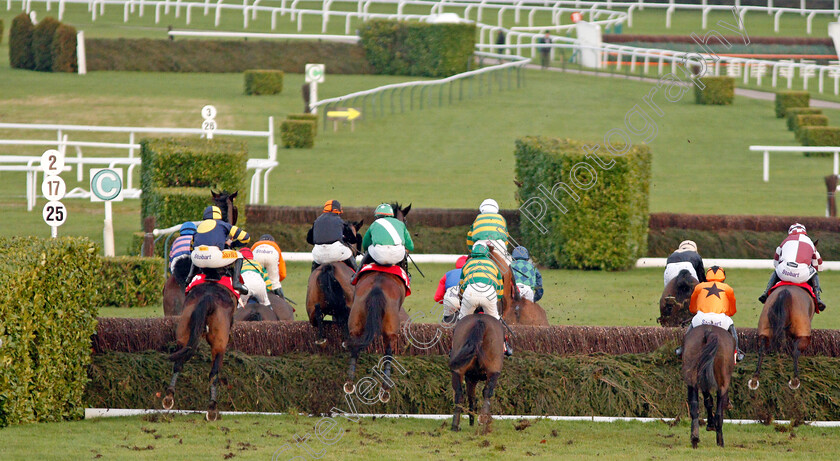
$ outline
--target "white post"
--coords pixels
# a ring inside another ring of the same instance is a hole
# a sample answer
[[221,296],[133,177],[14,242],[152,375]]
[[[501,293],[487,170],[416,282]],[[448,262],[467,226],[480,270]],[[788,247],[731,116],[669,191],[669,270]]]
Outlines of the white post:
[[840,174],[840,152],[835,151],[833,157],[833,174],[836,175]]
[[310,83],[310,108],[312,114],[317,114],[317,107],[314,106],[318,101],[317,88],[318,84],[316,80]]
[[77,34],[77,59],[78,75],[86,75],[86,56],[85,49],[84,32],[80,30]]
[[769,153],[768,151],[764,151],[763,156],[763,181],[765,182],[769,182]]
[[51,237],[53,238],[57,238],[58,234],[57,233],[57,227],[51,226]]
[[106,257],[111,257],[115,256],[113,227],[112,220],[112,206],[111,201],[105,201],[105,215],[103,233],[103,241],[104,253]]

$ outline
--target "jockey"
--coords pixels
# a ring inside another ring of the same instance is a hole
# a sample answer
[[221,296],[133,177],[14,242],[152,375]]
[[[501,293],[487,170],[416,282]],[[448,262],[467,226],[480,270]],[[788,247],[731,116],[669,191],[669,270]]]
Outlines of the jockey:
[[[723,269],[718,266],[711,266],[706,273],[706,281],[701,283],[696,286],[691,298],[689,310],[692,314],[696,314],[688,328],[686,334],[693,328],[702,325],[713,325],[725,329],[734,337],[737,356],[737,361],[743,360],[744,355],[738,346],[738,337],[731,316],[736,315],[736,302],[733,289],[728,284],[724,283],[726,275]],[[682,346],[676,350],[678,356],[682,354]]]
[[461,270],[466,262],[468,257],[465,255],[459,257],[456,262],[456,268],[446,272],[439,282],[439,284],[434,296],[434,300],[438,303],[442,303],[444,307],[443,318],[443,322],[453,324],[454,316],[460,310],[459,289],[459,283],[461,275]]
[[259,262],[255,260],[251,249],[245,247],[239,250],[244,259],[241,271],[243,282],[248,288],[250,294],[240,297],[240,302],[242,306],[246,306],[250,297],[254,297],[259,303],[265,306],[270,306],[270,302],[267,295],[267,287],[272,284],[264,268]]
[[182,224],[179,231],[179,236],[173,242],[169,254],[170,266],[170,272],[182,287],[186,287],[189,281],[185,279],[189,272],[191,263],[190,256],[193,236],[196,232],[196,225],[191,221],[187,221]]
[[360,266],[364,266],[372,262],[382,266],[398,265],[407,271],[407,253],[414,250],[414,245],[411,236],[404,223],[394,217],[393,207],[389,204],[380,204],[374,211],[374,220],[365,234],[362,243],[362,249],[364,253]]
[[254,260],[264,267],[269,279],[268,290],[281,297],[285,298],[281,285],[287,274],[285,261],[283,260],[282,253],[274,238],[269,234],[264,234],[252,245],[251,249],[254,255]]
[[666,266],[664,274],[664,282],[665,286],[679,274],[683,269],[688,270],[695,279],[699,282],[706,282],[705,273],[702,259],[698,253],[696,242],[689,240],[682,241],[677,250],[672,253],[666,260]]
[[529,259],[530,257],[527,249],[522,246],[517,246],[512,253],[513,262],[510,266],[515,280],[521,296],[533,302],[538,301],[542,298],[544,292],[541,273]]
[[248,289],[240,281],[240,275],[243,262],[242,256],[237,251],[226,251],[226,241],[231,240],[231,247],[238,247],[246,245],[250,240],[250,235],[236,226],[230,224],[222,219],[221,210],[216,206],[208,206],[204,211],[203,216],[204,220],[200,222],[193,238],[191,258],[193,263],[190,279],[194,272],[196,267],[217,269],[227,267],[232,267],[231,280],[232,287],[242,294],[248,294]]
[[812,288],[816,298],[817,310],[822,311],[826,307],[820,298],[821,289],[819,283],[818,272],[822,270],[823,261],[812,240],[807,236],[805,225],[796,223],[790,226],[788,237],[777,247],[774,259],[775,270],[772,275],[765,291],[759,298],[760,302],[765,303],[771,288],[782,280],[795,283],[802,283],[807,282]]
[[313,259],[312,272],[321,264],[327,264],[342,261],[355,271],[356,267],[351,247],[358,240],[351,229],[350,225],[339,216],[343,213],[340,203],[336,200],[329,200],[324,205],[323,212],[315,221],[307,236],[307,243],[314,245],[312,252]]
[[469,250],[477,243],[481,243],[485,244],[490,243],[497,248],[507,257],[507,243],[509,236],[507,229],[505,218],[499,212],[499,207],[495,200],[491,199],[487,199],[482,202],[479,209],[480,213],[476,218],[467,236],[467,246]]
[[[496,319],[501,319],[498,310],[498,300],[503,297],[503,281],[502,276],[494,261],[490,257],[488,247],[478,241],[473,247],[469,258],[462,268],[459,283],[459,289],[461,300],[460,318],[474,313],[478,307],[482,307],[484,313]],[[513,353],[512,348],[508,345],[506,336],[505,345],[505,355],[509,356]]]

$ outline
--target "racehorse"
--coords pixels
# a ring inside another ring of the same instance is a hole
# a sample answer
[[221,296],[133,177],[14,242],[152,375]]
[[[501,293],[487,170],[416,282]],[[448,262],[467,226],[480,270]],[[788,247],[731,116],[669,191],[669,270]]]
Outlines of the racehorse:
[[[383,371],[385,377],[382,389],[379,394],[379,400],[386,404],[390,399],[390,375],[392,366],[391,359],[397,347],[401,321],[408,317],[402,307],[407,292],[406,285],[397,275],[375,271],[361,273],[355,286],[355,292],[349,318],[350,354],[348,380],[344,385],[344,393],[351,394],[355,392],[355,374],[357,361],[361,350],[367,347],[375,338],[377,334],[382,334],[385,346],[384,366]],[[394,217],[404,222],[411,207],[402,208],[399,203],[393,203]]]
[[810,345],[811,335],[811,321],[815,313],[815,304],[813,298],[805,288],[791,285],[786,285],[773,290],[767,299],[759,319],[758,327],[759,343],[759,356],[756,370],[748,385],[751,390],[757,390],[760,384],[759,379],[764,353],[771,350],[771,338],[777,350],[781,345],[786,336],[792,340],[791,354],[793,358],[794,377],[787,383],[793,391],[800,387],[798,362],[801,352]]
[[[350,311],[349,306],[353,303],[354,295],[354,288],[350,283],[354,273],[352,269],[343,262],[337,262],[321,265],[311,272],[308,282],[306,301],[306,310],[311,325],[317,329],[317,338],[315,343],[320,346],[324,346],[326,342],[324,331],[324,315],[331,315],[334,323],[343,325],[345,340],[350,336],[347,325]],[[360,252],[361,240],[358,236],[358,232],[365,221],[351,222],[356,242],[349,242],[355,245],[356,252]]]
[[285,299],[269,291],[268,297],[271,306],[265,306],[256,302],[250,302],[242,308],[236,309],[234,316],[234,321],[285,321],[290,322],[294,320],[294,310],[290,303]]
[[[219,283],[208,281],[195,286],[186,296],[183,311],[177,328],[176,337],[180,349],[169,356],[169,360],[174,362],[172,378],[162,403],[165,409],[173,409],[176,380],[185,363],[196,352],[200,338],[206,331],[206,339],[210,346],[213,363],[209,376],[210,388],[210,400],[206,416],[207,421],[215,421],[219,415],[217,408],[217,394],[218,376],[224,353],[228,345],[237,299],[231,290]],[[217,278],[219,274],[211,274],[210,270],[205,269],[208,279]]]
[[514,275],[507,260],[499,249],[489,244],[490,255],[500,272],[503,280],[503,298],[500,300],[498,309],[501,317],[508,325],[515,324],[539,326],[549,326],[546,313],[540,305],[521,296],[517,287]]
[[693,316],[689,311],[689,305],[695,286],[700,282],[686,269],[682,269],[675,278],[668,282],[663,291],[660,301],[660,316],[657,320],[662,326],[669,327],[681,327],[687,325],[691,320]]
[[474,425],[475,401],[475,390],[478,381],[487,380],[482,394],[484,399],[478,424],[486,424],[490,422],[490,404],[503,364],[504,331],[501,322],[488,315],[482,314],[471,314],[459,320],[452,333],[452,348],[450,354],[449,367],[451,371],[455,408],[451,427],[452,431],[460,431],[460,418],[462,410],[463,389],[462,382],[466,380],[470,427]]
[[[734,357],[735,343],[733,337],[725,330],[719,327],[710,325],[703,325],[692,329],[685,337],[683,345],[683,361],[682,374],[688,390],[688,401],[691,419],[691,442],[693,448],[697,448],[699,441],[699,401],[698,392],[702,392],[708,416],[706,430],[716,432],[717,445],[724,447],[722,427],[724,412],[729,403],[728,393],[734,366]],[[716,405],[712,394],[716,390]]]
[[[184,307],[185,289],[189,281],[186,280],[190,270],[190,262],[188,258],[184,258],[176,263],[175,272],[171,273],[165,283],[163,290],[163,308],[165,316],[179,316],[183,311]],[[238,217],[238,209],[233,203],[239,192],[229,193],[225,191],[217,192],[211,190],[214,205],[220,208],[224,220],[233,225],[236,224]]]

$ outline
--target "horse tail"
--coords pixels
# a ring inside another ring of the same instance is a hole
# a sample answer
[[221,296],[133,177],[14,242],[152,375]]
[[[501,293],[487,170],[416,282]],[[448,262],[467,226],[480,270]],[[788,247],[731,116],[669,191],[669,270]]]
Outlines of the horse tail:
[[188,341],[186,345],[169,356],[169,361],[184,360],[188,360],[195,352],[199,340],[205,327],[206,318],[212,304],[213,296],[205,295],[200,298],[190,317],[189,323],[190,329],[190,333]]
[[363,335],[355,342],[354,346],[361,349],[369,345],[380,332],[385,310],[387,300],[385,294],[379,286],[375,286],[369,293],[365,301],[366,312],[367,312],[366,322]]
[[480,315],[476,320],[475,324],[469,334],[461,348],[452,358],[449,362],[450,369],[460,368],[470,361],[473,357],[478,356],[480,360],[483,357],[482,344],[486,326],[483,319]]
[[341,285],[336,278],[334,266],[331,264],[327,264],[323,266],[322,272],[318,275],[318,283],[324,295],[325,301],[324,305],[337,309],[346,305],[343,289]]
[[244,320],[247,321],[262,321],[263,319],[262,315],[261,314],[258,310],[252,310]]
[[675,278],[675,283],[674,287],[677,295],[682,299],[689,298],[692,293],[692,289],[691,282],[693,278],[690,272],[686,269],[682,269]]
[[714,370],[714,362],[719,346],[718,336],[710,329],[705,332],[705,339],[706,343],[701,352],[697,362],[696,368],[698,379],[698,386],[702,391],[707,392],[714,391],[717,387]]
[[777,346],[781,344],[784,337],[786,323],[786,310],[792,298],[789,290],[782,288],[773,304],[768,312],[768,316],[772,337],[774,342]]

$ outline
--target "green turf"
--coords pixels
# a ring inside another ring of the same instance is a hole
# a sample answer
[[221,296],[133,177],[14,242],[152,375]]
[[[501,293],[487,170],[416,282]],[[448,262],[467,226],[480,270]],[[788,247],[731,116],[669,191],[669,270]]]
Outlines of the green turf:
[[[50,423],[10,427],[0,431],[0,440],[6,460],[51,459],[165,459],[169,460],[224,459],[309,459],[313,456],[329,460],[410,459],[425,460],[456,459],[598,459],[621,460],[656,459],[683,460],[784,459],[833,459],[840,446],[837,428],[798,427],[791,431],[788,426],[724,425],[725,450],[715,446],[714,435],[701,428],[699,449],[691,450],[688,424],[683,422],[673,427],[661,422],[646,423],[632,422],[603,423],[532,421],[526,426],[512,420],[495,420],[492,433],[483,434],[463,420],[461,433],[452,433],[448,427],[450,421],[376,419],[366,418],[355,424],[337,416],[334,424],[320,426],[324,439],[336,438],[329,446],[316,438],[314,430],[320,418],[284,416],[225,416],[219,421],[207,424],[201,415],[111,418],[62,423]],[[294,437],[308,437],[308,449]]]

